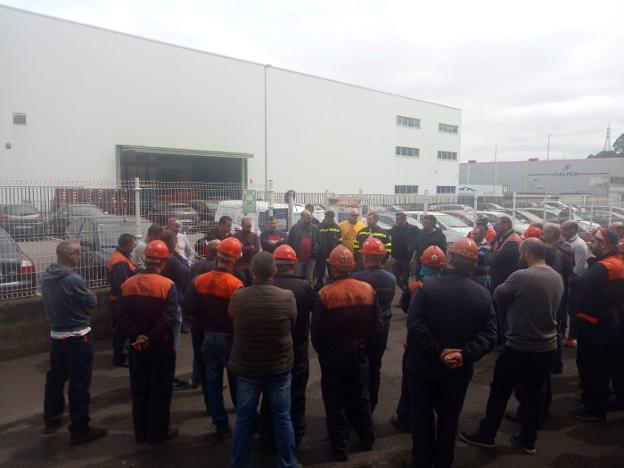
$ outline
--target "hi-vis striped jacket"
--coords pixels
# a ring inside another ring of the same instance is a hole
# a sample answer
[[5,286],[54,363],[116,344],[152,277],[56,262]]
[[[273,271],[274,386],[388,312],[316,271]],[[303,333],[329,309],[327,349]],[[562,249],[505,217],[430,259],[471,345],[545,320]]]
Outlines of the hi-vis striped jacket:
[[390,256],[392,249],[391,236],[389,232],[377,226],[373,227],[367,226],[359,231],[354,243],[355,252],[358,252],[363,245],[366,240],[370,237],[374,237],[380,240],[384,245],[386,249],[386,254]]

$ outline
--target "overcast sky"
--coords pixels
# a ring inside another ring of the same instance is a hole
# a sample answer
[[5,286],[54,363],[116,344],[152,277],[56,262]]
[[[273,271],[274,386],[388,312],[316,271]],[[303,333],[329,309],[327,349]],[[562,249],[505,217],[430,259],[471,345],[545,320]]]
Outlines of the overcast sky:
[[624,1],[560,1],[548,0],[515,2],[467,0],[422,1],[320,0],[311,1],[273,0],[266,1],[150,0],[0,0],[5,4],[107,28],[244,59],[260,62],[461,108],[463,112],[462,159],[491,160],[497,144],[499,161],[546,156],[547,133],[552,132],[550,158],[585,157],[602,149],[608,122],[612,123],[612,142],[624,131]]

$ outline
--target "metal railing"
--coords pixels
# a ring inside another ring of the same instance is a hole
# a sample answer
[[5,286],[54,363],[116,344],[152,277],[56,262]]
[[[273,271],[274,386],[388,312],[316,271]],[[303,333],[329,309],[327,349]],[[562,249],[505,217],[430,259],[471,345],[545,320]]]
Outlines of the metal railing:
[[[219,203],[228,200],[240,200],[246,187],[232,183],[137,181],[112,182],[66,181],[61,182],[11,181],[0,182],[0,300],[17,298],[40,293],[41,273],[56,259],[55,250],[60,240],[71,238],[80,241],[83,255],[77,269],[91,287],[107,286],[106,263],[116,244],[119,235],[126,232],[142,237],[151,223],[165,225],[172,216],[181,220],[185,233],[193,245],[217,220]],[[444,212],[455,217],[459,224],[472,225],[477,215],[486,216],[493,220],[502,213],[511,216],[519,231],[533,222],[561,222],[574,218],[585,231],[624,219],[622,198],[579,195],[552,196],[510,193],[499,195],[477,194],[373,194],[367,193],[343,194],[326,192],[296,193],[296,205],[315,204],[315,216],[322,217],[323,209],[334,209],[342,218],[349,209],[355,207],[364,215],[370,211],[383,212],[385,221],[390,222],[397,211],[428,212]],[[255,190],[256,199],[283,213],[287,194],[267,190]],[[258,230],[263,229],[269,213],[264,211],[254,218]],[[234,226],[245,213],[241,209]]]

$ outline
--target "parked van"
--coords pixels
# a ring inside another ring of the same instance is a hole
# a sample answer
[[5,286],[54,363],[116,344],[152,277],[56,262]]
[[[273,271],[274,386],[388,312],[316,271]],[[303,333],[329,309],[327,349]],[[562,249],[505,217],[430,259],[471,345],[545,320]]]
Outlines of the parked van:
[[[232,220],[232,231],[241,230],[241,222],[242,218],[247,217],[251,218],[253,226],[252,231],[260,234],[261,230],[265,227],[269,214],[269,202],[261,201],[256,201],[256,212],[252,213],[245,213],[242,208],[242,200],[225,200],[219,202],[217,208],[215,215],[215,221],[218,221],[223,216],[229,216]],[[273,214],[277,219],[277,223],[278,229],[286,230],[288,214],[288,204],[276,203],[273,206]],[[291,226],[300,220],[300,215],[304,210],[304,205],[295,204],[293,208],[293,214],[291,220]]]

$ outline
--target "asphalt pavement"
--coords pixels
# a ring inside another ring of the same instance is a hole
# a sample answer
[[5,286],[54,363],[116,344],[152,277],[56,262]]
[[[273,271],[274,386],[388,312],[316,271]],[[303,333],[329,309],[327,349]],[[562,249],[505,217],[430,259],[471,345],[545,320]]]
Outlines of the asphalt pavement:
[[[91,417],[93,422],[106,425],[110,431],[107,437],[85,445],[71,447],[66,425],[54,435],[44,435],[42,416],[43,387],[48,364],[48,355],[44,353],[0,363],[0,467],[176,467],[197,466],[226,467],[232,441],[218,442],[214,436],[214,429],[202,406],[200,390],[182,390],[174,392],[171,414],[172,423],[178,425],[180,436],[156,446],[137,445],[133,439],[128,373],[127,369],[111,367],[110,341],[97,342],[92,387]],[[574,363],[575,351],[566,349],[564,374],[552,377],[554,394],[551,418],[545,422],[537,441],[537,455],[524,455],[509,442],[509,435],[517,431],[517,424],[505,420],[497,437],[497,448],[492,450],[474,448],[458,442],[456,452],[456,468],[487,467],[624,468],[624,412],[610,414],[607,422],[598,424],[578,423],[570,417],[570,411],[579,392],[578,379]],[[409,435],[398,433],[389,423],[400,395],[401,361],[405,336],[405,315],[396,308],[392,322],[388,349],[384,357],[379,405],[374,414],[377,438],[373,452],[358,452],[355,434],[351,437],[352,454],[347,463],[333,463],[328,448],[318,362],[314,352],[310,355],[311,372],[307,395],[307,432],[299,450],[300,461],[307,467],[409,467],[411,441]],[[473,430],[484,412],[496,352],[478,362],[459,425],[462,430]],[[184,335],[178,358],[178,374],[189,378],[191,370],[190,335]],[[259,450],[256,440],[250,464],[252,468],[277,466],[277,456]],[[226,405],[230,412],[230,422],[235,421],[232,406],[225,389]],[[512,401],[508,408],[515,408],[516,402]]]

